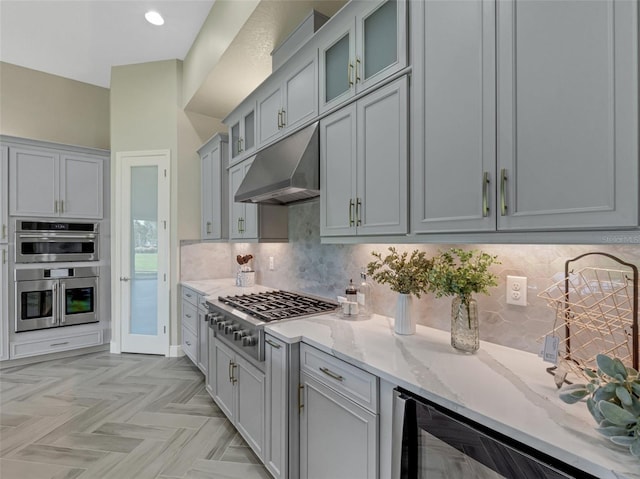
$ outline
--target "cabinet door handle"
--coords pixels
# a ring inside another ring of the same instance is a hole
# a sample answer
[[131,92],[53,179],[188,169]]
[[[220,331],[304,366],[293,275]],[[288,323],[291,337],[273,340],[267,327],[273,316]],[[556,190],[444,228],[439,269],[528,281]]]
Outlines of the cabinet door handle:
[[50,344],[51,347],[60,346],[66,345],[70,343],[68,341],[64,341],[66,342],[54,343]]
[[6,258],[7,251],[5,250],[3,250],[2,253],[2,263],[5,264],[7,263]]
[[353,78],[352,80],[353,74],[353,68],[354,68],[352,63],[349,63],[348,68],[348,82],[350,87],[354,85]]
[[238,149],[239,152],[243,152],[244,151],[243,144],[243,138],[239,138],[238,141],[239,142]]
[[270,340],[265,338],[265,343],[269,344],[269,345],[275,349],[279,349],[282,347],[279,344],[275,343],[274,342]]
[[354,203],[353,199],[350,199],[349,202],[349,227],[354,226],[355,223],[353,213],[354,207]]
[[54,213],[58,213],[58,201],[56,200],[54,200]]
[[64,213],[64,200],[61,200],[60,203],[60,212],[61,214]]
[[228,373],[229,381],[232,382],[232,364],[233,364],[231,360],[229,362],[228,369]]
[[2,239],[5,239],[7,236],[7,226],[8,225],[4,224],[2,226]]
[[207,222],[206,223],[206,234],[211,234],[211,227],[212,223],[209,221]]
[[286,112],[283,108],[281,111],[282,124],[282,128],[284,128],[286,125]]
[[507,171],[504,167],[501,171],[500,195],[500,200],[501,216],[505,216],[507,214],[506,193]]
[[230,361],[229,366],[229,378],[231,383],[234,384],[237,382],[237,378],[235,378],[234,371],[234,370],[237,366],[237,364],[232,361]]
[[360,68],[361,62],[359,58],[360,57],[356,57],[356,70],[355,74],[356,78],[355,77],[355,82],[358,83],[361,81],[360,74]]
[[300,384],[299,383],[298,390],[298,403],[299,413],[301,413],[304,407],[304,405],[302,401],[303,392],[304,388],[304,385]]
[[279,110],[277,114],[278,129],[280,129],[282,128],[281,121],[281,110]]
[[344,381],[344,377],[340,375],[329,370],[328,368],[324,367],[320,367],[319,370],[330,377],[339,381]]
[[356,222],[357,226],[361,226],[362,225],[361,216],[362,203],[360,198],[357,198],[356,205]]
[[489,172],[484,172],[483,175],[482,185],[483,189],[482,200],[482,213],[483,217],[487,217],[489,213],[488,197],[489,195],[489,187],[490,183]]

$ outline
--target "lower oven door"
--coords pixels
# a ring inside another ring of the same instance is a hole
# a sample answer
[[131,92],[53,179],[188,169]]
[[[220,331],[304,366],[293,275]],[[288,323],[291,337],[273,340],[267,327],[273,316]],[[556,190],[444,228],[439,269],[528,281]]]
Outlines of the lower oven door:
[[59,300],[59,282],[56,280],[39,280],[35,281],[16,281],[16,296],[15,311],[16,321],[15,328],[16,332],[35,330],[56,327],[59,325],[59,310],[58,306]]
[[447,478],[520,479],[524,478],[555,479],[580,478],[589,479],[594,477],[485,427],[420,397],[401,390],[395,390],[394,397],[392,475],[394,479],[400,478],[441,479]]
[[88,278],[78,278],[60,279],[60,326],[73,325],[95,322],[99,321],[97,309],[98,309],[97,295],[98,291],[98,277],[90,277]]

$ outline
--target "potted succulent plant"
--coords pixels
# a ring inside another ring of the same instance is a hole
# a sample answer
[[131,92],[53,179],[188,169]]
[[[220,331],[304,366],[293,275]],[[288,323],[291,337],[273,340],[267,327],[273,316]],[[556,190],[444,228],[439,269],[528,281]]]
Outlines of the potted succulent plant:
[[565,403],[572,404],[578,402],[586,398],[586,405],[593,418],[598,424],[597,431],[610,439],[613,443],[627,447],[632,455],[640,460],[640,374],[633,368],[625,366],[620,359],[600,354],[596,356],[597,371],[585,367],[584,373],[589,379],[589,384],[575,384],[568,387],[566,391],[561,393],[560,397]]
[[427,292],[428,286],[428,273],[432,264],[432,260],[426,257],[426,253],[415,250],[410,255],[406,252],[400,254],[394,247],[389,247],[390,254],[384,257],[381,253],[371,252],[376,259],[367,265],[367,273],[375,281],[382,284],[388,284],[392,290],[398,293],[395,322],[394,328],[397,334],[415,334],[415,318],[411,318],[410,307],[412,295],[420,299],[421,294]]
[[435,293],[436,297],[453,296],[451,315],[451,343],[454,348],[461,351],[473,353],[479,348],[479,333],[477,307],[477,303],[473,296],[474,292],[488,294],[489,287],[497,285],[496,276],[489,271],[489,267],[493,264],[499,264],[497,257],[486,253],[472,250],[466,251],[459,248],[453,248],[448,251],[442,252],[435,258],[428,272],[429,291]]

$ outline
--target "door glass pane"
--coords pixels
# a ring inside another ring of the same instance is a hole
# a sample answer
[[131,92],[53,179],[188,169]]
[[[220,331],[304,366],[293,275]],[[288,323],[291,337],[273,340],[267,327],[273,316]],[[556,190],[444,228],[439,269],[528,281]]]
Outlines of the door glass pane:
[[238,155],[239,151],[240,128],[240,124],[236,122],[231,128],[231,145],[232,157],[236,157]]
[[53,291],[51,289],[43,291],[34,291],[24,292],[20,294],[21,302],[21,312],[20,319],[23,320],[43,318],[47,318],[53,316]]
[[94,312],[94,287],[84,287],[82,288],[69,288],[65,290],[65,315],[81,314]]
[[389,66],[397,61],[397,8],[395,0],[389,0],[364,20],[364,78],[367,79]]
[[254,116],[254,111],[252,111],[245,117],[244,124],[245,133],[244,131],[244,142],[243,149],[246,150],[253,148],[255,135],[254,134],[254,127],[255,123]]
[[131,273],[130,334],[157,335],[158,253],[157,255],[158,237],[157,233],[158,219],[157,205],[158,199],[158,170],[156,166],[131,167],[131,260],[130,269]]
[[349,32],[337,42],[325,51],[325,102],[328,102],[349,90],[349,72],[348,68],[349,60]]

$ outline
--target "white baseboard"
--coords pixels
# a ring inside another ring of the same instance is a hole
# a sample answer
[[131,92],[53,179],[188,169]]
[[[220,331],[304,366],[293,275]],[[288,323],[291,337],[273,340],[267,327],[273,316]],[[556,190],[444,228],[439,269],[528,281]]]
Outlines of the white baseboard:
[[169,357],[181,357],[185,355],[181,345],[170,345],[169,352]]

